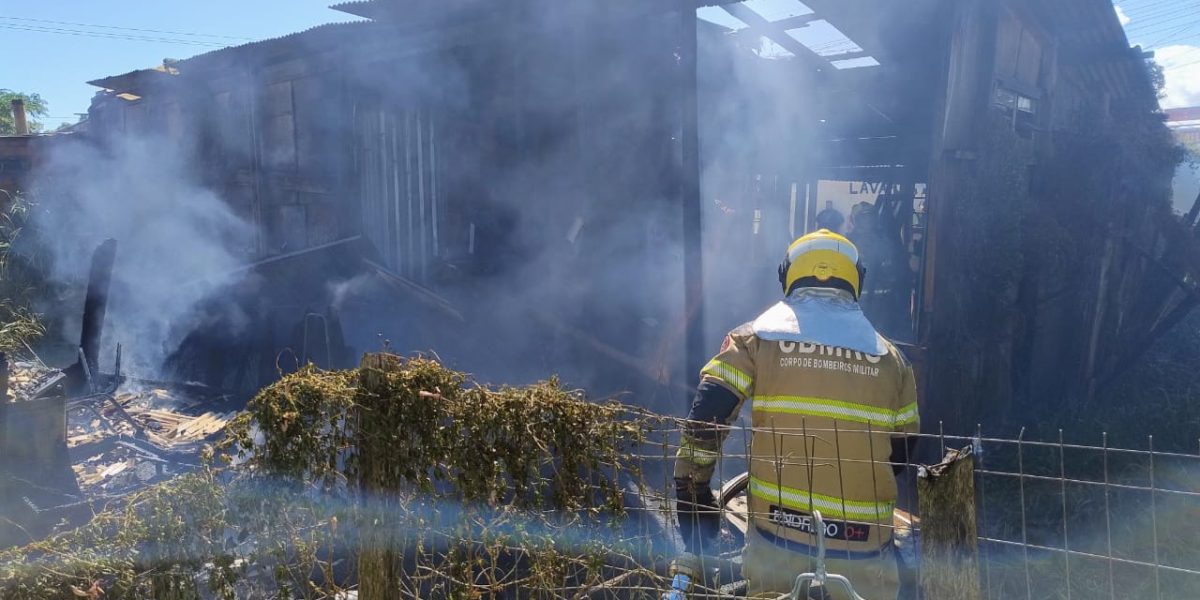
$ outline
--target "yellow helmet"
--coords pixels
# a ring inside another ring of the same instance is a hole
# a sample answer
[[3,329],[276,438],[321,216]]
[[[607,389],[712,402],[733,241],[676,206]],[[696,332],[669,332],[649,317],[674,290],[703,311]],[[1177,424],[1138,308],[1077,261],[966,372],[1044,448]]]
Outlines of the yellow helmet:
[[856,246],[843,236],[824,228],[799,238],[789,246],[787,254],[779,267],[779,279],[785,295],[798,285],[808,287],[832,287],[844,289],[858,299],[865,274]]

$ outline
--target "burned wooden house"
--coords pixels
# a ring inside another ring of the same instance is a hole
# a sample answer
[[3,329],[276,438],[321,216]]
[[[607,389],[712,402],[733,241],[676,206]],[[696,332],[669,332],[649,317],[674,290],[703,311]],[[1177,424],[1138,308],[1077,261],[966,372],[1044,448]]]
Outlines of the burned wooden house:
[[[206,186],[218,191],[257,232],[241,256],[273,279],[248,295],[272,309],[256,338],[272,340],[260,354],[268,374],[279,350],[304,338],[304,358],[332,356],[331,347],[364,349],[384,336],[395,349],[431,350],[488,380],[519,380],[555,372],[600,394],[633,391],[636,401],[678,412],[696,370],[724,332],[773,300],[775,264],[789,240],[820,225],[843,228],[872,258],[864,306],[884,331],[907,344],[922,366],[929,413],[960,429],[1039,397],[1088,397],[1104,374],[1194,301],[1190,272],[1166,205],[1172,158],[1144,55],[1130,48],[1108,0],[845,2],[833,0],[747,0],[743,2],[413,2],[366,0],[333,7],[366,20],[330,25],[91,82],[103,89],[90,108],[89,134],[100,145],[126,135],[162,135],[187,151]],[[365,273],[390,293],[341,305],[336,343],[327,335],[314,353],[306,342],[329,330],[329,283],[351,281]],[[219,364],[188,376],[226,385]]]

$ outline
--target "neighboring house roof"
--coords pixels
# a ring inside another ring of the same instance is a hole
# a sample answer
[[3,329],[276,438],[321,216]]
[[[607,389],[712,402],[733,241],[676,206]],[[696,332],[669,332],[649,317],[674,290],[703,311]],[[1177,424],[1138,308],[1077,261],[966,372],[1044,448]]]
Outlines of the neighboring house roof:
[[1191,122],[1196,121],[1195,125],[1200,126],[1200,106],[1188,107],[1168,109],[1164,111],[1167,117],[1168,126],[1181,125],[1186,122]]
[[157,67],[132,71],[124,74],[111,76],[99,79],[88,81],[88,84],[118,93],[128,93],[137,94],[148,85],[161,80],[165,80],[178,73],[177,69],[163,65]]
[[345,43],[348,33],[358,34],[360,30],[368,30],[379,26],[369,21],[355,21],[319,25],[306,30],[264,40],[255,41],[219,49],[182,60],[172,61],[168,64],[92,80],[89,84],[111,91],[116,95],[132,95],[131,99],[141,96],[141,92],[178,74],[182,71],[226,66],[232,62],[244,65],[250,57],[266,57],[285,54],[293,51],[302,43],[306,50],[332,48]]

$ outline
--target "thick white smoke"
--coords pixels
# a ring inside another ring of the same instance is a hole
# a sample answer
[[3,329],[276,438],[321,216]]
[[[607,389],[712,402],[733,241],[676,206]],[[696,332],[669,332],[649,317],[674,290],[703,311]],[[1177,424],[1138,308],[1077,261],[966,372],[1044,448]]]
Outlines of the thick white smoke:
[[[92,252],[103,239],[116,238],[118,247],[101,353],[101,366],[109,370],[115,345],[122,342],[125,371],[144,376],[155,376],[165,357],[195,324],[197,308],[235,280],[229,273],[249,258],[254,242],[253,228],[239,217],[214,193],[197,184],[185,152],[165,139],[122,137],[103,149],[82,143],[56,144],[38,175],[34,222],[36,250],[49,256],[53,279],[80,290],[85,285]],[[69,345],[78,343],[77,319],[82,305],[46,307],[51,311],[60,311],[66,325],[60,335]]]

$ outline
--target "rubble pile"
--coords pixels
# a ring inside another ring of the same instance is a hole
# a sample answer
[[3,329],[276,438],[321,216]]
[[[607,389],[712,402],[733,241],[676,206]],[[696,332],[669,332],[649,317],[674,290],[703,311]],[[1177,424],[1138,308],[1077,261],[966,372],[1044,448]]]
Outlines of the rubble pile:
[[107,452],[89,457],[82,462],[73,465],[81,489],[85,494],[98,495],[120,495],[152,482],[157,479],[174,474],[170,468],[162,464],[160,459],[139,453],[136,448],[120,446]]
[[39,363],[19,361],[10,364],[8,396],[2,400],[6,402],[15,402],[30,398],[37,390],[57,376],[60,371],[45,366]]
[[[207,410],[216,403],[224,400],[224,396],[202,397],[163,387],[148,387],[135,384],[118,389],[111,397],[116,401],[72,409],[68,414],[68,448],[81,459],[72,464],[82,490],[87,495],[104,495],[121,494],[181,473],[191,465],[176,465],[181,457],[196,458],[204,444],[217,437],[238,412]],[[132,424],[119,415],[118,406],[133,420]]]
[[[211,398],[199,398],[163,388],[120,389],[113,395],[117,404],[141,427],[147,441],[166,449],[184,450],[192,448],[223,429],[227,422],[236,415],[236,411],[212,411],[204,409],[215,401]],[[113,435],[134,436],[139,434],[132,424],[121,419],[112,405],[106,404],[99,407],[99,414],[86,410],[74,411],[69,420],[68,445],[72,447]]]
[[[219,436],[238,411],[212,409],[228,401],[226,397],[197,386],[182,386],[154,382],[122,381],[112,393],[67,400],[67,419],[66,440],[73,470],[84,498],[100,498],[124,494],[183,473],[193,468],[203,445]],[[48,383],[60,377],[61,371],[47,367],[39,362],[17,361],[10,364],[8,403],[26,402]]]

